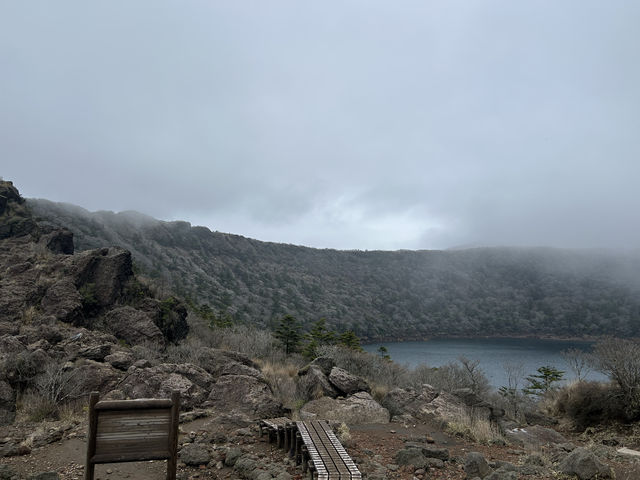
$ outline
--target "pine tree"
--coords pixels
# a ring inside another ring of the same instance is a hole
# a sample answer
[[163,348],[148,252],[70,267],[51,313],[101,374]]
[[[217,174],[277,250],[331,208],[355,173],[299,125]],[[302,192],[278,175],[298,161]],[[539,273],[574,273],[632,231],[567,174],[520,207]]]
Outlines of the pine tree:
[[538,374],[534,374],[527,377],[526,381],[530,383],[527,387],[523,388],[523,392],[530,395],[536,395],[540,396],[543,395],[554,388],[553,383],[561,381],[565,372],[550,366],[544,366],[537,369]]
[[360,340],[355,334],[352,330],[348,330],[340,335],[338,342],[341,345],[353,350],[362,352],[363,350],[360,343]]
[[307,342],[302,351],[302,355],[311,360],[317,357],[317,350],[319,346],[331,344],[335,343],[336,339],[336,333],[326,327],[326,318],[319,318],[313,325],[310,331],[304,337]]
[[281,319],[279,324],[275,331],[274,335],[282,344],[287,355],[296,352],[299,348],[301,340],[301,323],[291,315],[287,314]]

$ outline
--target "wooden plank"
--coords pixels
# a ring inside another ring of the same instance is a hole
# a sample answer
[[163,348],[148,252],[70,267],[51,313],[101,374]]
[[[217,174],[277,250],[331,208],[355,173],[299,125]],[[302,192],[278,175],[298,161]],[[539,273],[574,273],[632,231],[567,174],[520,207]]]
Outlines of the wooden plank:
[[91,460],[95,453],[96,431],[98,419],[95,407],[99,400],[99,392],[91,392],[89,399],[89,420],[87,440],[87,453],[85,467],[85,480],[94,480],[95,467]]
[[361,478],[361,473],[358,469],[356,465],[346,451],[329,425],[325,422],[320,422],[319,425],[324,431],[330,441],[338,453],[340,454],[343,461],[348,468],[353,479],[357,479]]
[[[340,455],[336,451],[332,444],[327,437],[325,431],[320,426],[318,421],[311,421],[309,427],[312,439],[316,445],[326,466],[330,473],[334,470],[336,479],[349,478],[350,474],[349,470],[345,465]],[[322,455],[323,450],[327,455]]]
[[170,399],[136,399],[132,400],[121,400],[101,401],[95,406],[96,410],[123,410],[146,409],[171,409],[172,404]]
[[167,473],[166,480],[176,480],[178,453],[178,433],[179,423],[180,401],[180,393],[174,389],[171,396],[171,422],[168,441],[169,445],[169,456],[167,464]]

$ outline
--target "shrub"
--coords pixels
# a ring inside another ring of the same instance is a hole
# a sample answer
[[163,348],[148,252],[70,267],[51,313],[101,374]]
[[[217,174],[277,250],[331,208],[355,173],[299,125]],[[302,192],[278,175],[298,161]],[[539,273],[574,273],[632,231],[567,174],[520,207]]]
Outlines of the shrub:
[[416,388],[426,383],[431,385],[438,390],[442,390],[452,392],[459,389],[466,388],[470,389],[474,393],[481,396],[485,396],[490,389],[488,380],[483,371],[478,366],[478,362],[461,357],[458,361],[460,363],[451,363],[438,367],[430,367],[423,364],[416,366],[410,376],[410,384]]
[[506,443],[498,427],[494,425],[488,420],[472,412],[464,411],[453,420],[447,422],[447,430],[454,435],[462,437],[481,444]]
[[594,349],[594,362],[597,369],[608,376],[612,380],[616,382],[620,389],[627,407],[628,417],[633,418],[640,416],[640,343],[631,340],[610,338],[597,343]]
[[621,391],[616,385],[597,382],[590,382],[580,381],[561,389],[556,393],[552,408],[554,414],[564,416],[571,420],[576,429],[583,430],[590,426],[617,420],[627,421],[629,412],[625,405]]

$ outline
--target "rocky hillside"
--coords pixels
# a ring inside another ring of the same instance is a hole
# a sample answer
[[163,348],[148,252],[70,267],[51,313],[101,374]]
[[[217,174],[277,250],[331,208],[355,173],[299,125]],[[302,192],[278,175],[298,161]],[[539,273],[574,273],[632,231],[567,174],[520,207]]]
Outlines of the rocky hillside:
[[199,303],[206,303],[216,311],[229,313],[236,321],[268,326],[285,313],[291,313],[307,324],[324,316],[329,326],[337,330],[352,329],[364,339],[398,338],[413,339],[438,335],[483,335],[594,336],[599,335],[640,336],[640,258],[637,254],[594,251],[575,251],[541,248],[486,248],[452,251],[334,251],[263,242],[192,226],[185,222],[162,222],[135,212],[89,212],[79,207],[42,200],[29,200],[29,204],[40,218],[73,231],[78,249],[93,249],[116,243],[132,251],[135,264],[146,274],[158,279],[172,290]]

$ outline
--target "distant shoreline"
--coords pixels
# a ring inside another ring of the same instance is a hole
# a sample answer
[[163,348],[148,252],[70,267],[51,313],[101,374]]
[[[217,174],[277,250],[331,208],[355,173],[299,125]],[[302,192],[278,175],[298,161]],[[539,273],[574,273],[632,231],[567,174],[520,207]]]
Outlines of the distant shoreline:
[[609,336],[585,336],[581,337],[538,335],[484,335],[480,336],[460,335],[435,335],[428,337],[413,338],[401,337],[384,337],[377,339],[365,340],[361,341],[361,345],[367,345],[385,343],[423,342],[446,339],[455,340],[478,340],[501,339],[529,339],[555,341],[566,341],[577,342],[594,343]]

